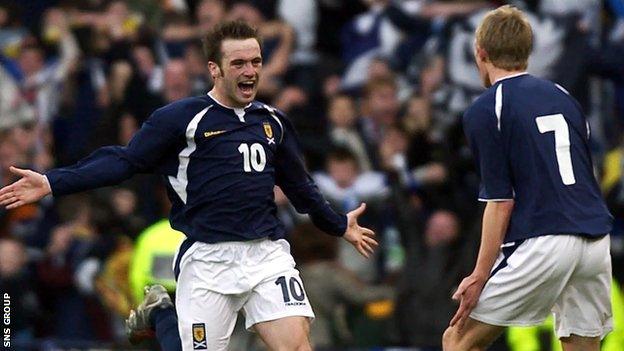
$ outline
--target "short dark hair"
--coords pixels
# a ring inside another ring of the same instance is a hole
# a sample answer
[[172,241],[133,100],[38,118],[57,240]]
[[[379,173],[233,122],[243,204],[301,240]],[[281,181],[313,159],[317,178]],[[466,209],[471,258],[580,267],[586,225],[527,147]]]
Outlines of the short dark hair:
[[204,53],[208,61],[212,61],[219,65],[222,58],[221,46],[223,41],[229,39],[241,40],[253,38],[257,40],[259,45],[261,46],[262,42],[256,29],[252,27],[243,21],[228,21],[219,24],[209,32],[207,33],[203,39],[203,45]]

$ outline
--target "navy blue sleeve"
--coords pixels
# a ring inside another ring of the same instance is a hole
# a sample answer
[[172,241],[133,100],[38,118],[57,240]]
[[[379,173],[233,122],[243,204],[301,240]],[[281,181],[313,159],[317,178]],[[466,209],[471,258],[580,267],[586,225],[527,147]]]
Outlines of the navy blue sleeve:
[[479,194],[479,201],[514,199],[513,189],[508,158],[505,149],[503,139],[498,118],[492,109],[486,108],[478,102],[466,111],[463,118],[464,130],[475,160],[481,179]]
[[146,173],[151,172],[168,149],[175,143],[179,136],[174,125],[167,120],[167,114],[157,110],[145,122],[133,137],[127,146],[108,146],[98,149],[88,156],[72,166],[50,170],[45,174],[50,183],[53,195],[58,196],[106,186],[118,184],[129,178],[136,173]]
[[308,213],[315,226],[327,233],[336,236],[341,236],[345,233],[347,226],[347,220],[346,216],[335,212],[324,198],[310,176],[306,171],[295,131],[291,124],[287,118],[279,118],[283,126],[283,139],[279,146],[275,160],[276,170],[276,183],[282,190],[299,213]]

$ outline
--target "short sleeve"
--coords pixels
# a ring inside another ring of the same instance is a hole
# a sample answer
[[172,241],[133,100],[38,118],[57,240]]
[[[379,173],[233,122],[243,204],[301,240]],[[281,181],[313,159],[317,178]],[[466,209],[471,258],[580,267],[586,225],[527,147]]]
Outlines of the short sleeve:
[[500,120],[497,116],[494,110],[494,103],[491,109],[477,103],[465,112],[463,119],[464,130],[469,144],[472,151],[481,180],[478,198],[483,201],[509,200],[514,198],[513,188],[507,149],[505,146],[503,134],[500,129]]

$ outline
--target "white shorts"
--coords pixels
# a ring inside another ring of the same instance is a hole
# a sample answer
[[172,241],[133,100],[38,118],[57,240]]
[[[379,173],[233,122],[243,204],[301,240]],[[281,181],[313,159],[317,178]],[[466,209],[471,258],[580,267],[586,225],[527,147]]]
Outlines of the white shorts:
[[227,242],[212,244],[196,242],[189,246],[183,242],[174,262],[174,270],[178,276],[177,282],[176,301],[178,324],[183,350],[226,350],[237,318],[238,312],[242,309],[245,316],[246,328],[251,329],[254,324],[291,316],[304,316],[313,320],[314,316],[293,258],[290,254],[290,246],[286,240],[276,240],[261,239],[247,242]]
[[501,252],[495,264],[490,278],[484,288],[477,304],[470,317],[484,323],[501,326],[528,326],[542,323],[550,313],[554,314],[556,335],[560,338],[573,334],[586,337],[604,337],[612,328],[610,235],[595,239],[571,235],[549,235],[541,236],[503,245]]

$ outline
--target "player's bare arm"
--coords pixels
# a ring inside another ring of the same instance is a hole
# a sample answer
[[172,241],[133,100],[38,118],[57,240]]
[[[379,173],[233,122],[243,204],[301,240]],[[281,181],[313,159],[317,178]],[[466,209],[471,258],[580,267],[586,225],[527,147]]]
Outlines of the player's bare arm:
[[460,330],[476,305],[484,285],[486,283],[500,250],[509,222],[514,205],[514,200],[509,200],[505,201],[489,201],[486,206],[483,217],[482,231],[480,247],[476,264],[472,273],[467,277],[463,279],[453,297],[454,300],[459,301],[460,305],[454,317],[451,319],[450,326],[456,326]]
[[368,259],[378,245],[377,241],[373,238],[375,234],[373,231],[367,228],[359,226],[357,219],[365,210],[366,206],[363,202],[359,207],[347,214],[347,228],[343,237],[346,240],[353,245],[356,250],[365,257]]
[[20,206],[38,201],[47,195],[51,193],[51,187],[44,175],[31,170],[21,169],[13,166],[9,168],[11,172],[21,177],[19,180],[11,184],[0,189],[0,206],[4,206],[8,209],[16,208]]

